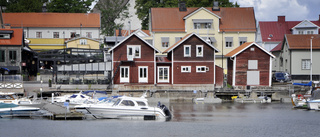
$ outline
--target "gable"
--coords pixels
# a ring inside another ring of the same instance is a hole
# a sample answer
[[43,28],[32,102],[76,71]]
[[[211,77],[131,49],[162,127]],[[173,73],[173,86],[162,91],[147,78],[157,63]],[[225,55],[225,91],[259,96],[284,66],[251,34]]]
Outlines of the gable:
[[199,15],[203,17],[204,18],[208,18],[208,16],[209,14],[209,17],[214,16],[216,18],[220,18],[218,15],[212,12],[205,8],[202,7],[200,8],[184,17],[183,19],[188,19],[190,17],[199,16]]
[[307,28],[318,28],[320,27],[311,22],[307,20],[305,20],[301,22],[292,28],[292,29]]
[[270,56],[274,58],[276,57],[271,53],[257,44],[258,43],[252,42],[247,42],[243,44],[231,51],[224,56],[229,57],[234,57],[240,54],[246,50],[252,47],[253,46],[254,46],[258,48]]

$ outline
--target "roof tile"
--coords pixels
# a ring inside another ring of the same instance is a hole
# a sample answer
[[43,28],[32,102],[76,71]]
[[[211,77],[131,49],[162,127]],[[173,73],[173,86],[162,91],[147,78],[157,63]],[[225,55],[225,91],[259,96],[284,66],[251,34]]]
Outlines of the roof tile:
[[297,35],[287,34],[286,37],[287,42],[289,46],[289,49],[310,49],[311,45],[311,37],[313,37],[312,42],[312,49],[320,49],[320,34],[306,35]]
[[14,31],[12,36],[11,39],[1,39],[0,41],[0,45],[22,45],[23,39],[23,29],[0,29],[0,31],[14,30],[12,31]]

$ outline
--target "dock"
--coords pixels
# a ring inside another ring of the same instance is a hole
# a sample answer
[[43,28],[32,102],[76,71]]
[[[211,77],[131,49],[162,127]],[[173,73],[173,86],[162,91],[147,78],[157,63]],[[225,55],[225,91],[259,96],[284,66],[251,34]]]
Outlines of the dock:
[[68,111],[68,108],[64,106],[62,105],[64,104],[53,103],[45,101],[42,101],[46,104],[41,108],[47,111],[53,115],[49,116],[49,118],[53,120],[80,120],[84,119],[85,115],[82,113],[75,111],[75,109],[71,108],[70,107]]

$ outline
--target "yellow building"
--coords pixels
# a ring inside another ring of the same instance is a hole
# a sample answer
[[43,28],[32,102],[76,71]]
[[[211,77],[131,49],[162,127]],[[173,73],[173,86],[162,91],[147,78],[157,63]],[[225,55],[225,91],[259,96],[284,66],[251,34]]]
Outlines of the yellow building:
[[193,33],[197,34],[209,43],[218,48],[220,51],[216,56],[216,65],[224,68],[226,73],[227,64],[224,55],[246,42],[250,42],[255,41],[256,26],[256,22],[254,14],[254,10],[252,7],[246,8],[236,8],[203,7],[199,8],[152,8],[149,28],[151,32],[153,39],[153,45],[162,52],[174,44],[187,34]]
[[84,37],[81,37],[77,38],[71,39],[65,42],[66,44],[66,48],[77,48],[92,49],[100,49],[100,44],[98,40],[91,39],[91,38]]
[[35,51],[49,50],[58,49],[64,49],[65,47],[65,39],[55,38],[28,38],[29,42],[30,41],[28,45],[29,45],[29,47]]

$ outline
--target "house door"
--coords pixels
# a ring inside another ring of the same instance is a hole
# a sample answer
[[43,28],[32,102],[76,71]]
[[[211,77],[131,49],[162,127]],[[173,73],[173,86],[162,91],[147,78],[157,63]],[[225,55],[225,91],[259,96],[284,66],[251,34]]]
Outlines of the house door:
[[148,67],[146,66],[144,67],[139,67],[139,83],[147,83],[148,81]]
[[158,82],[161,83],[169,83],[169,67],[158,67]]
[[259,71],[247,71],[247,85],[259,85],[260,83],[260,75]]
[[120,67],[120,83],[129,83],[129,67]]

